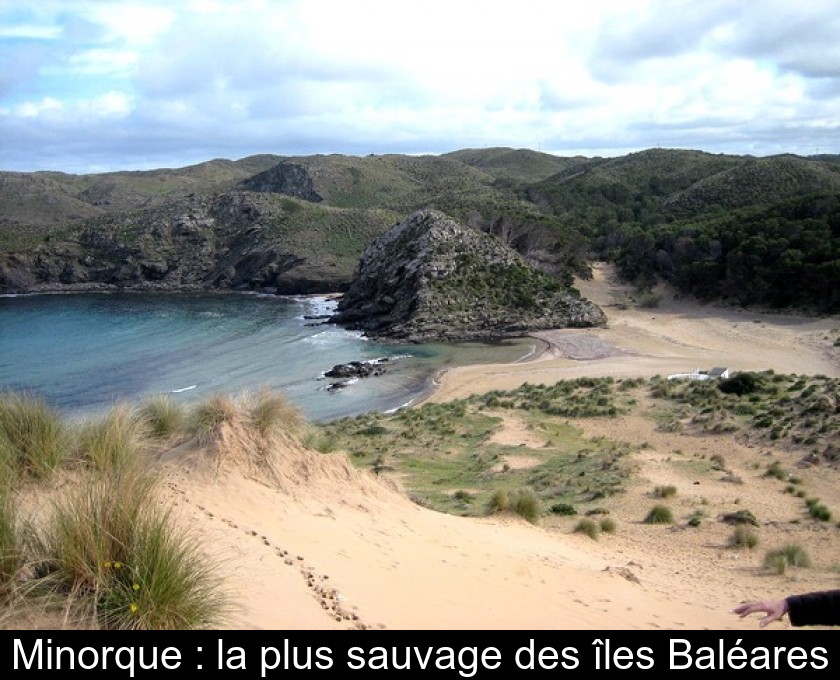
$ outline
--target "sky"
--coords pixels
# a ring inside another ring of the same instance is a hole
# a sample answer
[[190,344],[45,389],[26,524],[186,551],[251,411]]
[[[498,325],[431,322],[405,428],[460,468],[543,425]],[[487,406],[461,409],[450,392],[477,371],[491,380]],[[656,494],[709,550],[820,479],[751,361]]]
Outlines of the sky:
[[216,158],[238,159],[254,154],[439,154],[466,148],[507,147],[532,149],[561,156],[615,156],[655,147],[750,155],[840,153],[840,0],[343,0],[0,0],[0,170],[86,173],[184,166]]

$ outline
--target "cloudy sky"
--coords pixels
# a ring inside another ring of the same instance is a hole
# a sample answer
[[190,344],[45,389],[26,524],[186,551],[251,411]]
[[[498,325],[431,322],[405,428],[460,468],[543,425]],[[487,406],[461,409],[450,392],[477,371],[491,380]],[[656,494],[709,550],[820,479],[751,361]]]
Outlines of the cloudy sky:
[[0,0],[0,170],[89,172],[183,166],[217,157],[235,159],[258,153],[305,155],[317,153],[441,153],[471,147],[510,146],[564,155],[613,156],[656,146],[754,155],[840,153],[840,0],[345,0]]

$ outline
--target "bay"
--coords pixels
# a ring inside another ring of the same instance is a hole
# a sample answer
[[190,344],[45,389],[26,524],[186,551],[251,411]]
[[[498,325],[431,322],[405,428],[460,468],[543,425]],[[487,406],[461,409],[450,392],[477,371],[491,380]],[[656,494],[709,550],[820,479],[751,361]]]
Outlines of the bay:
[[[190,402],[218,392],[234,394],[265,387],[283,392],[311,422],[321,422],[374,410],[390,411],[414,402],[430,388],[432,379],[442,369],[462,364],[512,362],[528,357],[536,351],[536,340],[522,339],[496,343],[428,344],[392,344],[369,340],[361,334],[324,322],[337,303],[332,297],[310,296],[296,297],[202,293],[146,294],[137,293],[0,296],[0,389],[37,394],[69,416],[98,414],[123,401],[137,402],[156,394],[166,393],[179,401]],[[324,378],[323,373],[339,363],[381,360],[382,375],[360,378],[339,389],[329,388],[336,380]]]

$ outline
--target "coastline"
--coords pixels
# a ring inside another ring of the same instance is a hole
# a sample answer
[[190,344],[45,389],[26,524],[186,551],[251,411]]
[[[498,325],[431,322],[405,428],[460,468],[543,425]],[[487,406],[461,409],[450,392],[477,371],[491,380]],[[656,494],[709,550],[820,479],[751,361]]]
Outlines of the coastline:
[[437,375],[433,391],[424,397],[424,402],[450,400],[490,391],[515,389],[526,382],[537,384],[582,377],[647,378],[721,366],[734,371],[765,371],[840,377],[840,343],[840,316],[818,317],[711,306],[683,298],[664,288],[659,291],[662,299],[657,308],[643,308],[626,303],[633,295],[632,288],[618,282],[611,266],[599,262],[593,268],[593,279],[575,282],[583,296],[599,305],[609,318],[605,327],[540,331],[527,336],[546,344],[536,357],[520,363],[461,366],[448,368]]

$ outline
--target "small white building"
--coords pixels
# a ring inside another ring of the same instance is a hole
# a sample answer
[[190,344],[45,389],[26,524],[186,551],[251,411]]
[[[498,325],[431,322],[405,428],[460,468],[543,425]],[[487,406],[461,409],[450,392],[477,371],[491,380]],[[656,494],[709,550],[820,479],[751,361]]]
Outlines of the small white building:
[[712,379],[725,379],[729,377],[729,369],[725,367],[714,367],[707,371],[702,370],[698,367],[691,372],[685,373],[673,374],[668,376],[668,380],[679,379],[685,379],[706,381]]

